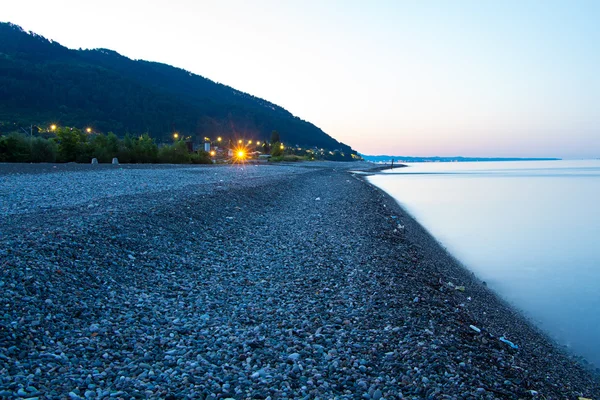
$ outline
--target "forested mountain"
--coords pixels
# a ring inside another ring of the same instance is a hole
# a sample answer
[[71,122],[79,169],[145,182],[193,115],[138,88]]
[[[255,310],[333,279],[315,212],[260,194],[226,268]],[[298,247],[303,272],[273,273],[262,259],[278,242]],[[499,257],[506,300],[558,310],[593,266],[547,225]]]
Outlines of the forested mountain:
[[0,133],[21,125],[34,124],[44,126],[53,123],[69,126],[85,127],[90,126],[101,132],[113,131],[119,135],[148,133],[159,141],[168,140],[175,131],[197,138],[223,136],[227,138],[247,137],[266,141],[274,130],[278,130],[284,143],[340,150],[350,153],[350,148],[332,138],[316,126],[293,115],[282,107],[178,68],[159,63],[130,59],[108,49],[73,50],[9,23],[0,23]]

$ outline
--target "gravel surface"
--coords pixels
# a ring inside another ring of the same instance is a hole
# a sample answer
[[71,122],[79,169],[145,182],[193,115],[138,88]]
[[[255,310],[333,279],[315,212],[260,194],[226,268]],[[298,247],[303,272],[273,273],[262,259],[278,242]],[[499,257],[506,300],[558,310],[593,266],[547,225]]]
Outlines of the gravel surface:
[[[513,311],[441,249],[434,240],[389,197],[351,172],[368,164],[312,163],[291,165],[232,167],[199,166],[89,167],[28,166],[24,174],[11,165],[0,165],[0,398],[130,399],[135,398],[333,399],[458,398],[600,398],[600,382]],[[520,346],[516,349],[498,339],[502,336]]]

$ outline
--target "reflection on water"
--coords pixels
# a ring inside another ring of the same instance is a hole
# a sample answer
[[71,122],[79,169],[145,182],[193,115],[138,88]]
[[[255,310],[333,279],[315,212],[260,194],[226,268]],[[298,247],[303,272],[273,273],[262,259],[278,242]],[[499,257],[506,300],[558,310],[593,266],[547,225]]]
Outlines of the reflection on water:
[[410,164],[408,168],[397,169],[387,173],[370,177],[370,181],[390,194],[455,256],[506,299],[522,310],[561,343],[568,345],[572,350],[600,367],[600,258],[600,161],[495,162]]

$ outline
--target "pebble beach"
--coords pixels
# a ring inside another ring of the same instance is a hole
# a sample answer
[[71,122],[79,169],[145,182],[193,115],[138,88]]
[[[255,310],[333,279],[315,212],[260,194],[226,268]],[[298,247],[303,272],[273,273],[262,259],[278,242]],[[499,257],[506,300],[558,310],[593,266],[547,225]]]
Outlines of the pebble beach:
[[75,399],[445,399],[600,399],[599,374],[554,343],[451,256],[389,196],[368,183],[358,171],[375,171],[374,164],[316,162],[295,164],[215,166],[45,165],[0,164],[0,398]]

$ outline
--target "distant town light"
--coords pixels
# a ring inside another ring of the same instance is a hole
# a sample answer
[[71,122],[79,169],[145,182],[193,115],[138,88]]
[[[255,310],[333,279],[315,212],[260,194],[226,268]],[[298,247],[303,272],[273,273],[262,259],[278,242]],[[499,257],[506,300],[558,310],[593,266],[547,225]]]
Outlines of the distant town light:
[[86,127],[86,132],[89,133],[93,132],[92,131],[92,128],[88,127],[87,129]]
[[217,139],[218,142],[221,142],[222,140],[221,136],[220,138],[219,136]]
[[215,156],[216,154],[217,153],[213,150],[211,150],[210,153],[211,156]]
[[178,139],[179,135],[178,133],[174,133],[173,136],[174,139]]
[[242,144],[243,142],[240,138],[238,141],[238,144]]
[[284,149],[284,145],[282,143],[280,146],[280,149],[284,150],[282,149]]
[[50,127],[51,130],[53,131],[57,129],[57,126],[54,124],[53,123]]

